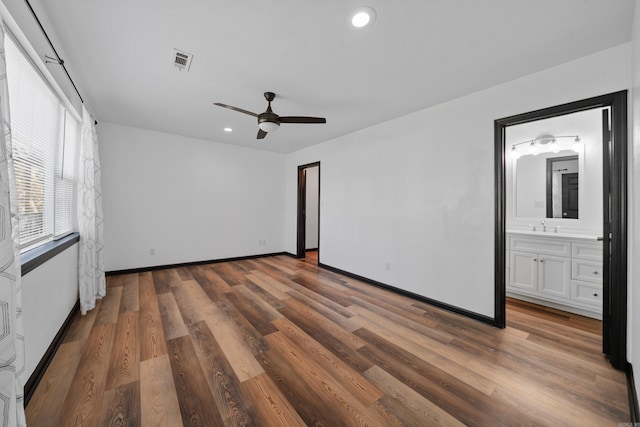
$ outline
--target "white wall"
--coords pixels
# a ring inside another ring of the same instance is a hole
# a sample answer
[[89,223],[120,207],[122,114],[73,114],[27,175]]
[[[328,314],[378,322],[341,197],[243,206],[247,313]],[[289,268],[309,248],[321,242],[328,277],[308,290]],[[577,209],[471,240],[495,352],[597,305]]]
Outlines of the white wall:
[[628,358],[634,369],[635,383],[638,396],[640,393],[640,267],[640,236],[638,232],[640,225],[640,102],[640,0],[636,0],[635,8],[632,45],[632,88],[630,126],[632,130],[629,157],[630,170],[629,185],[630,207],[628,237],[629,260],[628,264],[629,268],[628,277],[629,283],[628,306]]
[[287,156],[286,219],[286,250],[295,253],[297,165],[322,161],[320,233],[322,263],[490,317],[494,314],[494,119],[630,88],[630,44],[624,44],[583,58],[347,135]]
[[105,267],[107,271],[279,252],[283,251],[284,201],[284,155],[119,125],[101,122],[98,126],[102,172],[105,246]]
[[65,320],[78,300],[78,244],[75,244],[22,277],[23,322],[25,342],[25,378],[28,379],[41,359]]
[[308,168],[305,169],[306,173],[306,222],[305,227],[306,249],[314,249],[318,248],[318,205],[319,199],[318,195],[319,177],[319,166]]

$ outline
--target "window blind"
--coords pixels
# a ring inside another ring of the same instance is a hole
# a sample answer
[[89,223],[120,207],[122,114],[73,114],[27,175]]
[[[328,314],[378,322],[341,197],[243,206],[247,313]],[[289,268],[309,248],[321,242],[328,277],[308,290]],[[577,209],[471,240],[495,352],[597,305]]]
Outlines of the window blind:
[[27,249],[72,231],[73,223],[73,173],[75,165],[69,160],[70,156],[65,154],[65,141],[70,150],[75,150],[74,138],[78,138],[77,121],[67,113],[59,99],[16,42],[10,37],[5,37],[5,45],[10,111],[10,122],[19,212],[20,248]]

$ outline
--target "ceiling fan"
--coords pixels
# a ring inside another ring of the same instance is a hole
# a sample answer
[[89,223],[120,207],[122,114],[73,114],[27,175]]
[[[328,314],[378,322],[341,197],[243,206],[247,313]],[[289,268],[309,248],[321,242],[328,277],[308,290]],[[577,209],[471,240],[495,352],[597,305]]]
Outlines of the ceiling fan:
[[259,128],[257,136],[257,139],[264,139],[268,132],[273,132],[277,130],[281,123],[296,123],[303,124],[326,123],[326,119],[317,117],[293,116],[279,116],[272,111],[271,107],[271,103],[275,98],[275,94],[272,92],[265,92],[264,96],[268,103],[268,107],[266,111],[260,114],[258,114],[236,107],[221,103],[213,103],[215,105],[257,117]]

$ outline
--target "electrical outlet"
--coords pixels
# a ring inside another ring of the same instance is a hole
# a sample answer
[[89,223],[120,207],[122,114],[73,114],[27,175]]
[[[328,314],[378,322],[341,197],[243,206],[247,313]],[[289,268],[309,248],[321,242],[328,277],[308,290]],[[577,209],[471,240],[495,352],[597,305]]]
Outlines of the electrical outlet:
[[386,262],[385,265],[385,267],[386,271],[390,271],[391,269],[391,264],[390,262]]
[[149,255],[155,255],[155,248],[150,248],[149,251]]

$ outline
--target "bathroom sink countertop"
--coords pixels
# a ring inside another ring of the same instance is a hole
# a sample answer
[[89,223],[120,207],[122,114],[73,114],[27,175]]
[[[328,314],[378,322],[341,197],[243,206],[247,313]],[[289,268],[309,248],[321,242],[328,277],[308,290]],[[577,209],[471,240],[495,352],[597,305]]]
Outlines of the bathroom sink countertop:
[[602,237],[594,235],[583,234],[567,232],[559,231],[555,233],[552,228],[551,231],[536,231],[516,229],[510,229],[506,231],[509,234],[515,234],[524,235],[532,237],[546,238],[565,239],[569,238],[595,242],[596,241],[602,240]]

